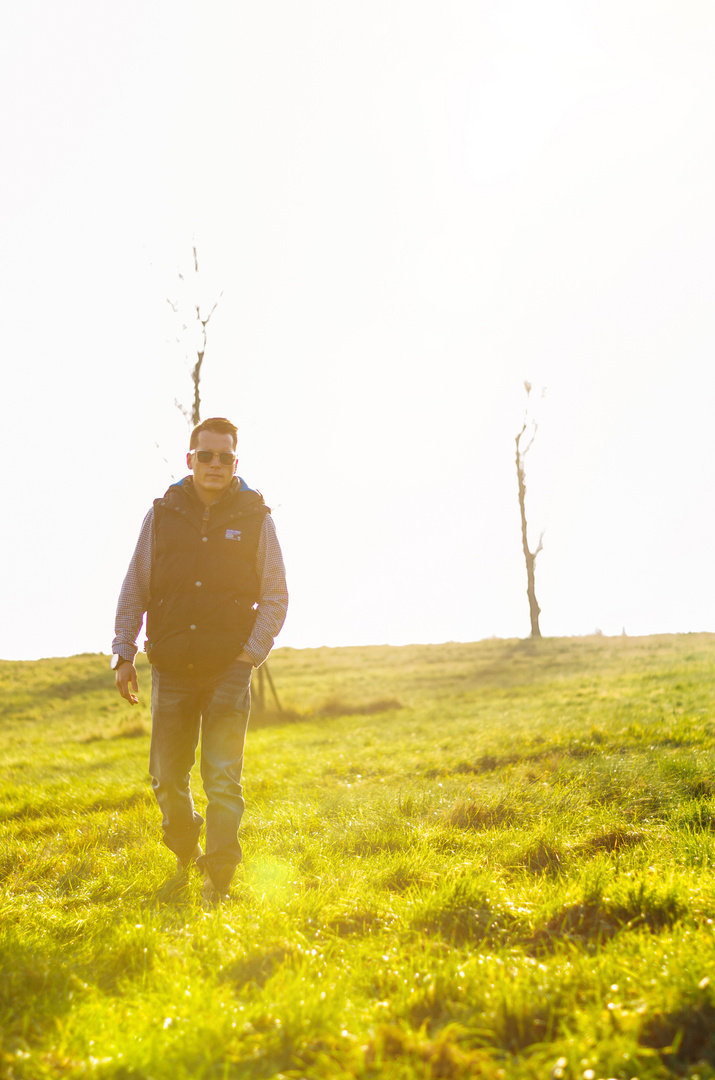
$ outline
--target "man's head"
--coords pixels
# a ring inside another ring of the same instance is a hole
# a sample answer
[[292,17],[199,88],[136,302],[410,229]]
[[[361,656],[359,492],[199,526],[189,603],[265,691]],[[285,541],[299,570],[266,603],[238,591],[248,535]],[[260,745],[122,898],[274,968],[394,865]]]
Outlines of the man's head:
[[199,437],[201,432],[206,431],[210,431],[219,434],[227,434],[231,435],[232,441],[232,446],[235,453],[237,445],[237,427],[226,418],[218,417],[213,417],[203,421],[193,429],[190,438],[190,448],[193,449],[199,446]]
[[187,455],[187,466],[193,471],[194,489],[203,503],[208,505],[218,499],[230,486],[237,464],[235,453],[237,441],[237,428],[225,418],[211,418],[204,421],[193,429],[190,439],[190,450]]

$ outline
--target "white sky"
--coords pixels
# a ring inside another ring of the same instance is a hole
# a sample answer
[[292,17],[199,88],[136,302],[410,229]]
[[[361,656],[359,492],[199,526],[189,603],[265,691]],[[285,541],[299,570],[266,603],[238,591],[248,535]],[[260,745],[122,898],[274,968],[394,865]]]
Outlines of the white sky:
[[190,400],[189,367],[166,296],[193,303],[193,284],[180,296],[177,272],[188,273],[195,240],[202,268],[199,300],[223,295],[209,327],[201,415],[228,415],[240,426],[240,474],[262,490],[274,513],[288,568],[291,606],[280,644],[295,646],[454,640],[529,634],[513,455],[529,378],[539,430],[526,465],[532,545],[546,529],[536,574],[544,635],[715,630],[711,492],[715,218],[715,7],[707,0],[337,0],[30,2],[7,9],[0,48],[3,168],[0,179],[4,500],[0,656],[13,659],[109,650],[118,590],[146,509],[183,468],[188,429],[173,400]]

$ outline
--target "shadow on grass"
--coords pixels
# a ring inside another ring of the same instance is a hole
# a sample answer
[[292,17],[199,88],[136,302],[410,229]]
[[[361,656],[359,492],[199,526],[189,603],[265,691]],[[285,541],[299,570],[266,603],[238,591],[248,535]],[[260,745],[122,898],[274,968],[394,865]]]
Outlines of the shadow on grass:
[[130,793],[121,795],[108,795],[94,799],[88,802],[74,801],[70,807],[60,807],[55,800],[46,800],[36,803],[26,803],[19,807],[0,814],[0,822],[32,820],[48,817],[48,831],[56,831],[57,818],[64,818],[69,808],[76,815],[91,814],[110,810],[125,810],[138,805],[149,805],[153,803],[153,797],[150,791],[136,790]]
[[715,832],[715,809],[709,803],[701,802],[694,806],[683,808],[679,814],[674,818],[674,822],[678,827],[697,832]]
[[251,728],[274,727],[299,723],[335,719],[348,716],[361,715],[370,716],[405,708],[402,702],[395,698],[383,698],[365,702],[353,702],[338,698],[331,698],[318,707],[304,712],[288,707],[279,710],[274,708],[262,709],[253,709],[251,716]]
[[400,710],[405,707],[402,702],[395,698],[383,698],[361,703],[349,702],[339,698],[331,698],[322,705],[318,711],[318,715],[326,717],[334,717],[356,715],[374,715],[394,710]]
[[616,827],[595,834],[573,849],[576,853],[588,856],[603,853],[618,852],[643,843],[645,839],[645,833],[620,827]]
[[686,910],[681,901],[672,894],[641,896],[634,894],[625,901],[593,900],[567,906],[555,914],[533,934],[527,944],[531,951],[550,950],[567,941],[580,945],[598,945],[610,940],[622,932],[642,927],[654,933],[673,926],[685,916]]
[[[590,741],[575,740],[569,743],[558,742],[551,744],[545,743],[534,748],[525,747],[523,752],[500,754],[485,752],[471,761],[465,760],[438,769],[430,768],[423,773],[428,778],[450,775],[480,775],[494,772],[509,767],[547,763],[550,771],[554,772],[562,762],[613,756],[621,757],[646,753],[665,748],[678,748],[699,744],[699,740],[694,738],[688,742],[676,741],[665,736],[650,738],[645,742],[638,740],[620,740],[608,741],[603,733],[594,729]],[[687,774],[676,778],[679,782],[679,788],[691,797],[709,797],[715,794],[715,780],[705,774],[692,776]]]
[[[199,910],[203,911],[201,892],[204,881],[204,876],[194,862],[188,867],[176,867],[160,885],[142,890],[142,896],[148,907],[154,909],[167,909],[176,916],[180,923],[195,919]],[[230,898],[227,903],[232,903]]]
[[448,821],[454,827],[462,829],[482,829],[513,826],[520,822],[523,816],[516,806],[504,799],[488,803],[472,801],[460,801],[454,805],[448,815]]
[[[405,1071],[400,1071],[399,1076],[413,1076],[439,1077],[449,1080],[480,1075],[482,1065],[491,1063],[491,1058],[485,1050],[466,1050],[455,1041],[453,1031],[446,1028],[433,1039],[426,1039],[392,1025],[379,1026],[365,1048],[365,1064],[373,1075],[383,1074],[383,1069],[388,1062],[401,1062]],[[391,1071],[389,1075],[398,1075]]]
[[430,934],[436,934],[455,945],[473,944],[503,945],[506,939],[520,937],[521,923],[516,915],[491,900],[483,884],[467,876],[446,882],[433,894],[425,899],[419,908],[416,904],[412,924],[415,929]]
[[562,867],[564,859],[564,852],[558,845],[542,837],[538,837],[523,850],[516,860],[515,865],[522,867],[535,875],[558,874]]
[[365,935],[384,928],[386,924],[385,918],[375,911],[369,910],[353,912],[326,920],[323,924],[325,930],[340,937],[345,937],[355,935]]
[[298,954],[294,946],[287,943],[278,945],[263,951],[250,953],[225,967],[220,976],[221,980],[235,985],[236,989],[243,989],[247,987],[263,988],[268,981],[287,961],[292,962]]
[[82,695],[106,689],[115,691],[113,684],[114,674],[108,671],[97,674],[93,674],[83,678],[68,680],[61,682],[51,683],[42,687],[37,687],[33,685],[32,692],[33,699],[46,699],[59,698],[65,700]]
[[709,1001],[700,1003],[691,1003],[674,1012],[655,1014],[644,1023],[639,1038],[640,1045],[660,1052],[666,1065],[677,1068],[702,1061],[715,1066],[715,1008]]
[[111,733],[103,734],[93,733],[77,741],[82,745],[102,741],[109,741],[138,738],[151,735],[150,728],[140,721],[139,722],[121,727]]
[[9,939],[0,946],[0,970],[3,974],[0,984],[0,1025],[2,1029],[2,1049],[7,1050],[38,1044],[48,1031],[56,1028],[56,1020],[69,1012],[76,1003],[76,992],[84,987],[82,981],[54,955],[49,956],[30,949],[18,941]]
[[409,850],[414,844],[414,838],[405,827],[401,827],[402,823],[398,821],[393,828],[380,828],[377,824],[373,827],[367,826],[347,832],[334,846],[336,857],[349,858],[361,858],[377,854],[392,854],[403,853]]

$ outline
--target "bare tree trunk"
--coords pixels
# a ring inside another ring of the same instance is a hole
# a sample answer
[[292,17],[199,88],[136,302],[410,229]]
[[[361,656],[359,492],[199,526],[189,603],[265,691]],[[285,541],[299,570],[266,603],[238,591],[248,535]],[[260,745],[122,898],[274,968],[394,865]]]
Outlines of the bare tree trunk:
[[[201,371],[207,344],[207,329],[209,322],[217,307],[223,293],[222,291],[208,314],[202,318],[200,304],[194,304],[197,322],[200,328],[201,340],[196,349],[196,362],[191,370],[191,376],[193,387],[193,404],[190,412],[181,405],[179,401],[175,398],[175,404],[193,428],[201,422],[200,411],[200,383]],[[192,248],[195,275],[198,277],[199,271],[197,249],[195,244]],[[169,304],[175,312],[179,313],[179,305],[167,298]],[[182,328],[185,332],[188,328],[185,324]],[[179,274],[180,279],[183,280],[183,275]]]
[[[521,450],[521,441],[527,429],[526,417],[523,426],[516,438],[516,465],[518,484],[518,494],[521,522],[522,544],[525,558],[527,573],[527,593],[529,605],[531,630],[530,636],[534,638],[541,637],[539,622],[540,608],[536,599],[535,584],[535,563],[537,555],[542,549],[543,532],[541,533],[537,547],[533,552],[529,549],[527,533],[527,522],[525,504],[526,487],[525,480],[525,457],[534,440],[538,425],[533,424],[533,433],[526,447]],[[531,383],[524,382],[528,398],[531,388]]]
[[257,670],[257,683],[252,689],[252,695],[256,713],[260,713],[266,711],[267,707],[267,699],[266,682],[267,682],[273,697],[277,712],[282,713],[282,707],[275,688],[267,663],[264,662]]
[[[191,374],[194,387],[194,396],[193,405],[191,413],[191,423],[193,427],[197,426],[200,422],[200,374],[204,356],[204,350],[197,351],[197,362],[193,369]],[[204,326],[204,340],[206,335]]]

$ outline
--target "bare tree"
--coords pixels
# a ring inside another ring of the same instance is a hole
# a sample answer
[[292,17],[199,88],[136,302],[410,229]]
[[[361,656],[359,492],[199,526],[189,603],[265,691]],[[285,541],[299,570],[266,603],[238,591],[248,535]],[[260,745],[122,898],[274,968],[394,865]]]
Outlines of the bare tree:
[[[518,494],[521,522],[522,544],[527,568],[527,593],[529,605],[532,638],[541,638],[539,623],[540,608],[536,599],[535,584],[535,565],[536,557],[543,548],[543,532],[540,534],[538,544],[533,552],[529,549],[527,533],[527,522],[525,504],[526,487],[525,478],[525,458],[534,441],[538,426],[534,420],[529,423],[528,410],[528,401],[532,387],[530,382],[524,381],[527,398],[527,405],[522,428],[516,437],[516,465],[518,484]],[[526,445],[522,448],[522,440],[526,433],[530,428],[530,436]]]
[[[223,289],[207,314],[202,316],[201,306],[199,302],[192,303],[192,307],[195,314],[195,321],[192,326],[197,333],[195,344],[196,361],[191,369],[191,376],[193,387],[193,402],[191,410],[186,409],[176,398],[174,403],[193,428],[200,423],[200,386],[201,370],[205,355],[207,343],[207,328],[223,294]],[[192,248],[194,275],[197,282],[199,277],[199,268],[197,250],[195,244]],[[167,298],[167,302],[175,313],[181,317],[180,303]],[[182,343],[182,336],[187,334],[191,328],[188,323],[182,323],[181,336],[177,337],[177,342]],[[183,282],[185,277],[179,272],[179,279]]]

